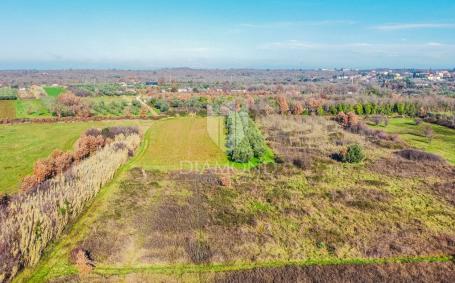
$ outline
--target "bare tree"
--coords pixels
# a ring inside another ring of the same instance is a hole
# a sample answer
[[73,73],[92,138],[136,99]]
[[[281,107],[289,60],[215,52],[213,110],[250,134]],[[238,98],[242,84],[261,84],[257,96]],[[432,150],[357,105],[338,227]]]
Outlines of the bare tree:
[[432,127],[430,125],[426,125],[423,129],[423,135],[428,139],[430,144],[431,144],[434,134]]

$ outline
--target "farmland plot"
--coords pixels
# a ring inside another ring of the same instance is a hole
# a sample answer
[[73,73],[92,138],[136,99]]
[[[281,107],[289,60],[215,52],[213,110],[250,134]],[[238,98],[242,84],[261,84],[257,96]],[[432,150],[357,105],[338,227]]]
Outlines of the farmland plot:
[[6,118],[11,119],[16,118],[16,114],[15,103],[17,103],[13,100],[0,100],[0,119],[4,119]]
[[[209,169],[201,171],[187,170],[173,170],[166,159],[166,155],[149,147],[157,144],[161,150],[167,146],[153,139],[153,134],[164,130],[164,140],[178,151],[195,161],[199,142],[189,146],[174,130],[187,134],[192,132],[177,126],[178,120],[161,121],[159,128],[151,128],[144,148],[129,167],[129,171],[117,179],[100,201],[96,202],[70,233],[49,255],[35,271],[28,273],[33,280],[40,281],[59,277],[65,281],[80,276],[88,280],[179,281],[192,282],[209,281],[255,281],[285,278],[290,281],[325,276],[342,280],[357,275],[366,280],[388,281],[387,272],[397,272],[404,278],[453,278],[455,274],[451,255],[455,253],[455,201],[443,184],[455,177],[452,168],[445,163],[430,163],[403,160],[390,149],[380,147],[359,136],[344,131],[332,122],[316,117],[295,118],[277,117],[258,121],[268,141],[281,159],[279,164],[264,165],[250,171]],[[331,154],[351,143],[357,143],[363,147],[367,158],[360,164],[344,164],[331,159]],[[87,250],[97,265],[91,274],[83,275],[68,259],[74,248]],[[182,118],[189,129],[199,122],[193,118]],[[396,166],[406,166],[407,175],[402,175]],[[171,154],[169,159],[176,163],[181,160]],[[173,126],[168,129],[160,128],[167,123]]]

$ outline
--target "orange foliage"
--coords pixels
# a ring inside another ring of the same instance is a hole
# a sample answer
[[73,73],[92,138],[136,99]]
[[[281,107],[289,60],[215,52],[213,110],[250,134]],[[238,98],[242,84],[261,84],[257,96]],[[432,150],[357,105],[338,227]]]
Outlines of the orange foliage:
[[299,101],[298,101],[294,103],[292,109],[292,113],[295,115],[301,115],[304,111],[304,109],[302,105]]
[[57,102],[54,109],[58,116],[61,117],[63,113],[70,111],[74,116],[81,117],[90,117],[90,110],[88,105],[83,102],[81,98],[76,96],[72,92],[68,92],[61,95],[57,98]]
[[84,136],[79,139],[79,141],[77,149],[74,155],[74,158],[79,161],[87,157],[92,153],[96,151],[105,145],[105,141],[103,137],[100,135],[95,137],[93,136]]
[[287,101],[286,97],[282,96],[279,96],[278,99],[278,104],[280,109],[280,113],[283,114],[287,114],[289,111],[289,105]]
[[355,113],[351,112],[349,112],[348,115],[348,125],[350,126],[357,125],[359,122],[359,118]]
[[250,95],[248,95],[246,99],[246,104],[248,109],[252,109],[254,107],[255,103],[255,102],[254,98]]
[[323,105],[323,99],[317,98],[310,98],[307,102],[308,107],[312,110],[315,111],[321,106]]
[[341,124],[341,125],[345,127],[348,126],[349,122],[349,118],[344,112],[340,112],[336,117],[336,121]]
[[359,123],[359,118],[355,113],[351,112],[350,111],[347,115],[343,112],[340,112],[336,117],[336,121],[341,124],[344,128],[350,127]]
[[23,191],[27,191],[34,187],[39,183],[36,177],[37,176],[32,175],[30,176],[26,176],[22,181],[21,186],[21,190]]
[[54,165],[54,169],[57,174],[61,173],[67,170],[72,164],[74,160],[74,158],[72,154],[67,152],[64,152],[59,150],[55,150],[52,154],[51,157],[53,160]]

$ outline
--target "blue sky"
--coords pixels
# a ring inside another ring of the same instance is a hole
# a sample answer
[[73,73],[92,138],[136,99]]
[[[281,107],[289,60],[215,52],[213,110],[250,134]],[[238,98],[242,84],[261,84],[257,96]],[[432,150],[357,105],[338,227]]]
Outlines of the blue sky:
[[242,1],[232,0],[209,0],[181,1],[169,0],[139,1],[75,0],[71,1],[55,0],[0,0],[0,69],[36,68],[40,69],[59,68],[117,68],[150,69],[164,67],[226,68],[326,68],[339,67],[362,68],[384,67],[399,68],[455,68],[455,0],[426,1],[414,0],[356,0],[303,0],[299,1],[283,0]]

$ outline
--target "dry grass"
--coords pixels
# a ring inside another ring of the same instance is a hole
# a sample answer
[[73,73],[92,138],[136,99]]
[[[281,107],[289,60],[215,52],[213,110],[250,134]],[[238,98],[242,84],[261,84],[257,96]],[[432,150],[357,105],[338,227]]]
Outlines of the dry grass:
[[269,268],[257,269],[244,271],[228,272],[215,275],[213,282],[219,282],[239,283],[248,282],[452,282],[455,278],[455,265],[452,263],[445,263],[441,264],[435,263],[419,263],[417,264],[391,264],[369,265],[339,265],[299,267]]
[[11,119],[16,118],[16,105],[15,107],[16,101],[14,100],[0,100],[0,119],[6,119],[4,118]]

